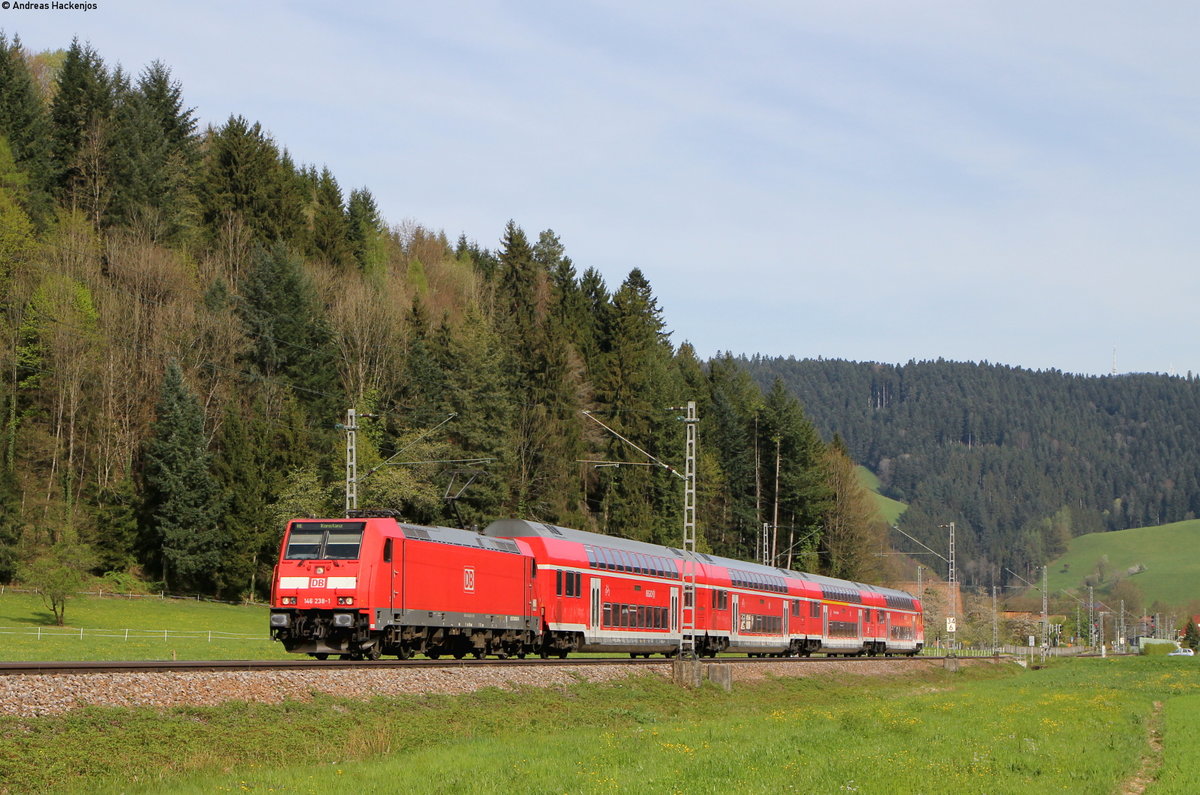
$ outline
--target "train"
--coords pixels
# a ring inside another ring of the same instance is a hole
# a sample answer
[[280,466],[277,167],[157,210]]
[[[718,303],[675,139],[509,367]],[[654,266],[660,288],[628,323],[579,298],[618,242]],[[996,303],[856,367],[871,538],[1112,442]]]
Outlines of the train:
[[480,531],[408,524],[393,515],[364,513],[338,519],[295,519],[287,525],[274,571],[269,621],[271,634],[289,652],[325,659],[379,659],[382,655],[441,657],[564,657],[573,652],[676,656],[681,649],[702,657],[741,652],[750,656],[869,655],[917,655],[925,644],[921,602],[905,591],[826,577],[527,520],[498,519]]

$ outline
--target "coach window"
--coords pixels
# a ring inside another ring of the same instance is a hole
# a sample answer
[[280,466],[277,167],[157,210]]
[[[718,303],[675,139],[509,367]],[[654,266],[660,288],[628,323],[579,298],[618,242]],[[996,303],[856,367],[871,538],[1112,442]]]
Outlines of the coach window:
[[814,601],[810,603],[810,618],[818,618],[821,616],[820,605],[818,602]]
[[385,541],[383,552],[383,562],[391,562],[392,560],[393,539],[388,537]]

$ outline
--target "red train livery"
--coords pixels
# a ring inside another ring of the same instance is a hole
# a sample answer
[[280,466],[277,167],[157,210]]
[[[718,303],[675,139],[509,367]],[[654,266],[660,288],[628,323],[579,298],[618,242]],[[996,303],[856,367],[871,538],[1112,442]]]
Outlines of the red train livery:
[[[270,620],[272,635],[290,651],[314,656],[375,659],[386,653],[405,659],[418,652],[430,656],[564,656],[573,651],[672,655],[678,652],[685,625],[698,655],[736,652],[754,655],[915,655],[924,645],[921,603],[903,591],[840,580],[524,520],[498,520],[479,533],[451,528],[408,525],[386,516],[327,520],[295,520],[288,525],[275,573]],[[685,604],[683,573],[695,574],[695,604]]]

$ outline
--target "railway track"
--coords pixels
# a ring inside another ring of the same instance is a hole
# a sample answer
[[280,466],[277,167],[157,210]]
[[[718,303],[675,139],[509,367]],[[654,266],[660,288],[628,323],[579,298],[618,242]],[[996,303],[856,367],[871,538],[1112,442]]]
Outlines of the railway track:
[[[460,669],[545,667],[562,668],[593,666],[660,666],[673,662],[666,658],[612,658],[533,659],[393,660],[359,661],[297,659],[293,660],[95,661],[24,661],[0,662],[0,676],[29,675],[65,675],[101,673],[242,672],[267,671],[371,670],[392,669]],[[818,665],[824,663],[846,663],[889,662],[898,664],[915,661],[941,662],[945,658],[925,656],[916,658],[846,657],[752,658],[731,656],[700,660],[701,664],[728,663],[757,665],[774,664]]]

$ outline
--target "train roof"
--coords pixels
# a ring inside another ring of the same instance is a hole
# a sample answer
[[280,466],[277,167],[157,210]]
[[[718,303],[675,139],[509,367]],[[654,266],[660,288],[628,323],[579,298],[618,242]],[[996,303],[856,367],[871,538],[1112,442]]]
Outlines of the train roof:
[[400,523],[399,525],[406,538],[493,550],[519,554],[520,550],[514,541],[502,538],[488,537],[474,531],[438,526],[420,526]]
[[[505,519],[492,522],[480,532],[491,537],[537,537],[573,541],[578,543],[624,550],[649,555],[667,556],[679,560],[689,559],[688,553],[676,548],[527,520],[515,519]],[[784,577],[810,582],[832,592],[852,589],[912,599],[911,595],[899,590],[838,579],[703,553],[694,553],[693,560],[745,572],[755,573],[772,577]]]
[[534,537],[565,540],[588,545],[605,547],[648,555],[664,556],[681,560],[686,559],[686,554],[681,550],[660,545],[553,525],[546,523],[515,519],[495,520],[481,531],[485,535],[491,537],[513,537],[517,538]]
[[364,526],[367,522],[382,520],[393,522],[399,527],[405,538],[519,554],[521,550],[515,542],[504,538],[488,537],[474,531],[441,526],[422,526],[400,522],[389,516],[355,516],[348,519],[293,519],[293,524],[317,523],[322,524],[346,525],[350,524]]

